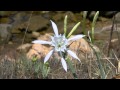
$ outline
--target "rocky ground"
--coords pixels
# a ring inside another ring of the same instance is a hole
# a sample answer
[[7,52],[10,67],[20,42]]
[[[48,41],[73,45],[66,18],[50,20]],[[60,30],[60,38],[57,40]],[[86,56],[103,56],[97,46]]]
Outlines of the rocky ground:
[[[65,15],[68,15],[68,31],[72,29],[75,24],[80,21],[81,23],[82,21],[82,12],[80,11],[73,12],[71,11],[33,11],[35,12],[29,11],[0,11],[0,56],[4,57],[11,61],[12,60],[18,57],[21,52],[26,54],[28,58],[32,58],[35,54],[36,57],[36,54],[38,58],[45,57],[45,56],[49,51],[51,48],[52,47],[42,45],[34,44],[30,43],[34,40],[39,39],[45,40],[49,40],[50,35],[53,35],[53,32],[50,20],[52,20],[57,24],[59,31],[59,33],[63,33],[63,24]],[[102,48],[100,45],[100,43],[95,43],[94,48],[98,51],[105,48],[106,48],[107,51],[107,48],[110,36],[111,29],[113,21],[113,19],[112,18],[114,13],[112,12],[101,12],[95,27],[95,41],[98,42],[100,41],[101,42],[104,44]],[[115,15],[116,17],[115,22],[117,26],[117,30],[116,31],[116,26],[114,26],[114,29],[111,43],[110,48],[114,50],[118,58],[120,58],[120,45],[119,47],[120,42],[119,38],[120,32],[120,13],[118,12],[116,13],[115,11]],[[76,52],[76,49],[82,53],[83,54],[79,54],[79,56],[81,59],[82,60],[86,59],[86,55],[87,53],[89,59],[89,55],[90,57],[92,52],[93,54],[93,51],[89,45],[89,44],[85,39],[81,39],[75,42],[70,46],[71,50],[72,50]],[[86,32],[91,30],[92,19],[94,15],[95,12],[90,12],[86,20],[86,29],[85,27]],[[82,24],[81,24],[74,34],[74,35],[82,33]],[[27,28],[27,33],[26,31]]]

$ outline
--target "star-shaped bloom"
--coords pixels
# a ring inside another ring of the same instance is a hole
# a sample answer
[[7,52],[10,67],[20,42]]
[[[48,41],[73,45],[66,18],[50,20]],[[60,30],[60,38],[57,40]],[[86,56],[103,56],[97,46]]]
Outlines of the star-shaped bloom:
[[81,38],[85,36],[86,35],[80,35],[82,34],[76,35],[74,37],[67,39],[63,33],[63,35],[59,34],[61,35],[58,34],[58,29],[56,24],[51,20],[50,20],[52,24],[53,30],[55,34],[54,36],[51,36],[51,41],[38,40],[32,41],[32,43],[43,44],[48,44],[52,46],[53,48],[46,56],[44,59],[44,63],[46,63],[49,59],[53,53],[55,51],[59,53],[61,57],[61,62],[63,67],[66,72],[67,72],[67,65],[65,59],[66,58],[64,58],[62,53],[64,52],[65,53],[66,52],[74,58],[80,61],[80,60],[77,56],[73,51],[69,50],[68,46],[72,40],[73,41],[74,41]]

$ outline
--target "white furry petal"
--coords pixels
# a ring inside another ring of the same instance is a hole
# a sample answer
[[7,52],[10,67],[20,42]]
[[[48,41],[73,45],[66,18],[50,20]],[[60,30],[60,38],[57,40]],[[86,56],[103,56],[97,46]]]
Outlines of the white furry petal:
[[74,41],[79,39],[85,36],[86,35],[76,35],[68,39],[68,41]]
[[62,58],[61,57],[61,62],[63,67],[66,72],[67,72],[67,66],[66,61]]
[[51,42],[47,41],[39,40],[36,40],[32,41],[32,43],[43,44],[51,44]]
[[51,20],[50,20],[52,24],[53,30],[56,36],[58,36],[58,29],[56,24]]
[[49,59],[53,52],[53,50],[51,50],[46,56],[44,60],[44,63],[46,63]]
[[78,59],[80,62],[80,60],[75,53],[70,50],[67,50],[67,51],[70,55],[76,59]]

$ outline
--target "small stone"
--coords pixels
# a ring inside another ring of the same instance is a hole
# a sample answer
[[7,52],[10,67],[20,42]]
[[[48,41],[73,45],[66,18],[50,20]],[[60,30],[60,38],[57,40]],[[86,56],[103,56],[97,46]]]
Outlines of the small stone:
[[13,44],[13,42],[9,41],[8,44]]
[[34,38],[38,38],[40,35],[40,33],[38,32],[33,31],[32,34],[33,39]]
[[31,48],[32,44],[27,43],[27,44],[20,45],[17,49],[18,51],[27,52],[29,52],[27,51]]
[[44,40],[47,41],[45,40],[50,41],[51,40],[50,36],[54,35],[51,33],[47,33],[43,35],[41,35],[36,39],[40,40]]

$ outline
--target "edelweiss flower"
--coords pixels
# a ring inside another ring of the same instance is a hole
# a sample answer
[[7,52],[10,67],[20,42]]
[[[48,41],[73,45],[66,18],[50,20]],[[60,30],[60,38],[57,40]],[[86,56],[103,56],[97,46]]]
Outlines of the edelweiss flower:
[[70,44],[70,41],[74,41],[81,38],[85,36],[86,35],[77,35],[71,38],[68,39],[64,36],[66,35],[62,35],[60,34],[59,36],[58,31],[58,29],[56,24],[51,20],[50,20],[52,24],[53,30],[55,34],[54,36],[51,36],[51,41],[47,41],[39,40],[32,41],[32,43],[43,44],[48,44],[54,47],[46,56],[44,60],[44,63],[48,61],[50,57],[53,53],[55,51],[56,51],[60,54],[61,58],[61,61],[62,65],[66,72],[67,72],[67,65],[65,59],[63,57],[62,52],[66,52],[74,58],[80,61],[80,60],[75,53],[70,50],[68,50],[70,49],[66,47]]

